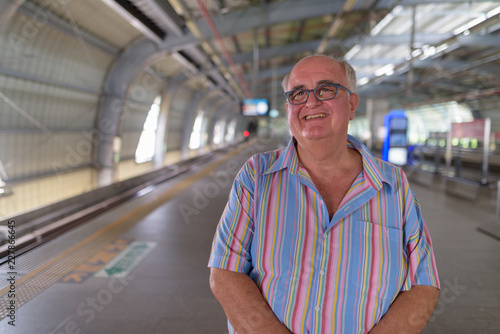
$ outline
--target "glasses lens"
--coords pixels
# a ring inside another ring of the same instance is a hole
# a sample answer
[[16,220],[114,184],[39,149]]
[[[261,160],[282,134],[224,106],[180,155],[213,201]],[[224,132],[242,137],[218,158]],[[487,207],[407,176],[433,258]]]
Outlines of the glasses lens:
[[331,99],[335,97],[337,93],[337,87],[334,85],[323,85],[321,86],[316,88],[315,92],[318,99],[321,100],[326,100]]
[[293,104],[299,104],[303,103],[307,100],[308,92],[305,90],[297,89],[299,90],[294,90],[289,93],[288,98],[290,103]]

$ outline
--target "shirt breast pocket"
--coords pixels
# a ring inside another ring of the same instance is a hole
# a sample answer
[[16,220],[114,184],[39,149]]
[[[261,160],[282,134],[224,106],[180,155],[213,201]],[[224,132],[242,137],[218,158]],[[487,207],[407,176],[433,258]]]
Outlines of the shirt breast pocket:
[[351,252],[349,268],[349,280],[351,285],[350,289],[354,289],[358,298],[365,298],[365,300],[378,300],[379,305],[385,310],[397,295],[402,287],[403,277],[405,270],[403,258],[402,231],[393,228],[389,228],[366,221],[356,220],[352,226],[350,242]]

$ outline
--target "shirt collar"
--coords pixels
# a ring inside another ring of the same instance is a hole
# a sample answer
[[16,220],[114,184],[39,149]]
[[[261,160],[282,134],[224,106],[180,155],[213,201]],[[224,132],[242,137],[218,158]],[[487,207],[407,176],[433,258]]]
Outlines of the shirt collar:
[[298,157],[295,146],[296,138],[292,137],[289,142],[285,149],[283,150],[279,156],[270,166],[264,173],[263,175],[273,173],[286,168],[288,169],[289,173],[294,174],[297,172],[299,163]]
[[359,140],[352,136],[348,135],[348,147],[353,147],[362,155],[363,165],[363,172],[365,177],[370,184],[373,189],[380,190],[382,187],[382,183],[386,183],[392,188],[394,187],[385,176],[385,175],[381,169],[380,164],[377,159],[373,157],[369,150]]
[[[355,148],[362,156],[363,164],[363,174],[373,189],[380,190],[382,187],[382,183],[386,183],[392,188],[393,186],[387,179],[381,169],[379,164],[366,147],[357,139],[349,135],[348,134],[347,142],[347,146]],[[281,170],[287,168],[290,174],[296,174],[298,169],[299,163],[295,145],[296,139],[292,137],[287,145],[283,150],[279,156],[264,173],[264,175],[280,171]]]

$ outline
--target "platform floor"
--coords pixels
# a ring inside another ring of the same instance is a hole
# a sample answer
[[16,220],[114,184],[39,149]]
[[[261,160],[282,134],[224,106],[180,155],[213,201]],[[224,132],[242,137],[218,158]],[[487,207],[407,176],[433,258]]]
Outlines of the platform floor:
[[[231,155],[221,156],[215,162],[205,165],[164,184],[68,233],[33,251],[17,258],[14,268],[0,267],[0,317],[0,333],[177,333],[227,333],[225,314],[209,290],[207,263],[214,231],[225,204],[231,183],[238,169],[254,151],[261,151],[272,146],[253,142],[244,149]],[[433,241],[442,287],[439,303],[424,333],[500,333],[500,241],[477,231],[477,227],[493,219],[495,214],[494,201],[487,199],[474,203],[447,195],[442,192],[414,184],[413,188],[419,198]],[[14,287],[16,298],[8,298],[10,271],[16,272]],[[15,312],[15,327],[10,325],[8,306],[13,299],[17,308]]]

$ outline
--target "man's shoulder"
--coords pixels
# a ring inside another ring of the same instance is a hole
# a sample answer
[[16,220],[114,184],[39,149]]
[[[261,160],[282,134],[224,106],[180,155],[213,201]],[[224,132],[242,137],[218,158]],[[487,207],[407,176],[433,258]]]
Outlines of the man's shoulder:
[[398,185],[406,185],[408,182],[405,174],[402,168],[393,164],[376,157],[371,158],[378,168],[383,176],[390,185],[394,187],[398,187]]
[[251,163],[255,169],[260,171],[260,173],[264,173],[266,171],[278,161],[281,155],[282,155],[286,148],[283,147],[273,150],[259,153],[255,154],[249,159],[247,163]]
[[275,150],[258,153],[251,156],[246,162],[241,169],[237,177],[238,180],[246,184],[255,182],[255,178],[263,174],[271,168],[276,162],[283,153],[286,148],[280,148]]

